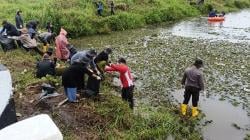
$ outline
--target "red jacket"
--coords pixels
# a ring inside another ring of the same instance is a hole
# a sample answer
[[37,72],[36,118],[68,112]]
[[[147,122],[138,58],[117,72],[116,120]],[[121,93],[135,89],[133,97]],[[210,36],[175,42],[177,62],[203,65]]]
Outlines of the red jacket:
[[133,82],[133,78],[131,74],[130,70],[127,65],[123,64],[112,64],[109,66],[105,67],[105,71],[116,71],[120,73],[120,79],[122,88],[126,88],[134,85]]

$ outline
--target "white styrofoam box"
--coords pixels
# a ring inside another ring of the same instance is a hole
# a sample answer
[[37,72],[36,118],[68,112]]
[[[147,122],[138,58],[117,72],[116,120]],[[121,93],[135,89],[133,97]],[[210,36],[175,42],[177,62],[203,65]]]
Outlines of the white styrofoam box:
[[0,140],[63,140],[63,137],[58,127],[57,127],[49,116],[45,114],[41,114],[21,121],[13,124],[1,130],[0,131]]
[[0,70],[0,117],[3,112],[9,101],[10,96],[11,98],[12,92],[12,83],[11,76],[9,70],[5,69],[7,70]]

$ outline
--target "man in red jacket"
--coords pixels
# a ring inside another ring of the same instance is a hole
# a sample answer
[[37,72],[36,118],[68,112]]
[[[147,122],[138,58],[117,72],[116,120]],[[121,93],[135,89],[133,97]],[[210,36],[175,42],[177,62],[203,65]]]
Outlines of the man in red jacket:
[[133,91],[134,85],[132,76],[129,68],[126,64],[126,60],[124,58],[120,58],[118,61],[118,64],[111,64],[105,68],[105,71],[115,71],[120,73],[120,78],[122,90],[122,99],[128,101],[129,103],[130,108],[133,109],[134,104],[133,99]]

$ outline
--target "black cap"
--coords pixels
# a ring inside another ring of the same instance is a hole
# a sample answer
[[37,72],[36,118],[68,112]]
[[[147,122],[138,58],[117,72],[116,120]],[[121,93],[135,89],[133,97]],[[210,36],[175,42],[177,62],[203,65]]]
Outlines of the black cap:
[[126,64],[126,60],[125,59],[121,57],[120,59],[119,57],[118,63],[122,63]]
[[198,67],[202,67],[203,65],[203,61],[200,59],[196,59],[194,65]]

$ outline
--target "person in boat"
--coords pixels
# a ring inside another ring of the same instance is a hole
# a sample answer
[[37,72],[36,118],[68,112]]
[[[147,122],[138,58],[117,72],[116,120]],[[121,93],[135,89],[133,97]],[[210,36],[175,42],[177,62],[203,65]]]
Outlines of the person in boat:
[[185,88],[184,96],[184,100],[182,104],[181,105],[181,113],[184,117],[186,115],[187,111],[187,106],[189,101],[192,95],[192,106],[193,104],[192,111],[192,117],[196,117],[199,113],[197,109],[199,98],[199,93],[201,90],[204,91],[204,84],[203,73],[200,69],[202,66],[203,68],[203,61],[200,59],[196,59],[194,64],[190,67],[185,70],[181,83]]
[[109,66],[105,67],[105,71],[109,72],[110,71],[115,71],[120,73],[120,78],[122,89],[122,99],[129,102],[129,106],[132,110],[134,106],[133,95],[133,91],[134,87],[133,78],[131,74],[131,72],[129,68],[126,63],[126,60],[123,58],[119,58],[118,63],[119,64],[109,64]]
[[37,70],[36,73],[36,77],[39,78],[45,77],[47,75],[53,75],[51,76],[55,75],[55,66],[54,62],[50,59],[50,57],[46,52],[43,57],[42,61],[39,61],[36,66]]
[[225,16],[225,12],[223,10],[220,15],[219,13],[217,16],[220,17],[224,17]]
[[217,13],[216,15],[217,11],[214,9],[209,12],[209,17],[217,17]]
[[5,32],[7,36],[20,36],[20,33],[14,25],[10,23],[5,20],[2,22],[3,29],[2,27],[2,31],[1,29],[0,34],[3,34]]

